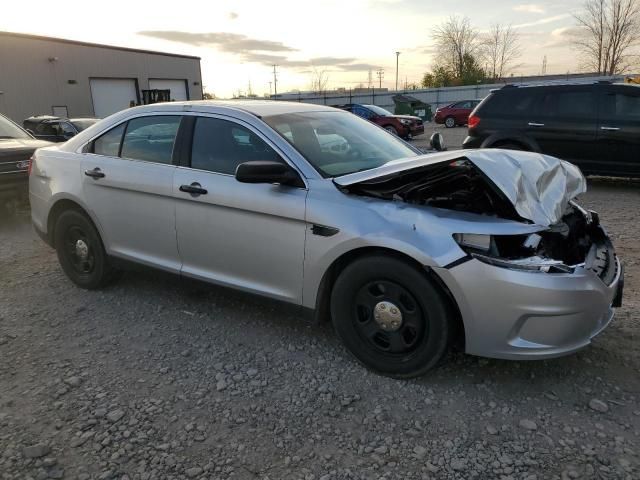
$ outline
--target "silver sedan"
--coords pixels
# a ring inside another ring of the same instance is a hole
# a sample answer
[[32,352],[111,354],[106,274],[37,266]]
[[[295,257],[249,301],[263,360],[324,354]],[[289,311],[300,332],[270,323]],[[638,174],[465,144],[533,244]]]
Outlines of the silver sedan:
[[623,278],[621,265],[597,215],[575,204],[575,197],[586,190],[586,182],[577,167],[549,156],[504,150],[445,152],[426,155],[375,125],[350,113],[322,106],[281,102],[171,102],[128,109],[97,123],[64,144],[36,151],[30,170],[30,194],[33,224],[44,240],[56,249],[63,271],[81,288],[96,289],[114,280],[123,260],[301,305],[319,320],[331,319],[340,338],[359,361],[382,374],[399,377],[418,376],[436,365],[451,345],[460,345],[468,354],[507,359],[533,359],[560,356],[583,348],[608,325],[621,301]]

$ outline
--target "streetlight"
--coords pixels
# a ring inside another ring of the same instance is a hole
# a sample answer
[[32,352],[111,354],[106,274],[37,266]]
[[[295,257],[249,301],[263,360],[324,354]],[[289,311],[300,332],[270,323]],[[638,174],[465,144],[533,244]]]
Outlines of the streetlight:
[[399,56],[401,52],[397,51],[395,52],[396,56],[396,76],[395,89],[397,92],[398,88],[398,68]]

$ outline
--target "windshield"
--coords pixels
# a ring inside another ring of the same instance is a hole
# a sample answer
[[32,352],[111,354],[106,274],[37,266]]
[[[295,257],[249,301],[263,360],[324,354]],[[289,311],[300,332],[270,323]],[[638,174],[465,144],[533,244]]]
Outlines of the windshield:
[[392,116],[393,114],[387,110],[381,107],[375,105],[371,105],[367,104],[362,106],[372,111],[378,115],[383,116]]
[[263,117],[264,121],[273,128],[299,151],[323,177],[334,177],[378,167],[394,160],[418,155],[419,153],[400,139],[374,124],[348,112],[339,112],[324,111],[320,112],[284,114]]
[[27,132],[11,121],[4,116],[0,115],[0,139],[18,138],[19,139],[27,139],[32,138]]
[[98,120],[99,119],[75,119],[71,121],[78,131],[78,132],[82,131],[91,126],[95,124]]

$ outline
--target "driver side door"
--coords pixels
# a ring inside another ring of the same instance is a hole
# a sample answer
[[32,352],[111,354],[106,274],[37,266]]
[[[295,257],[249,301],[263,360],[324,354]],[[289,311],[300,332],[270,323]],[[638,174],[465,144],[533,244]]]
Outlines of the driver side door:
[[224,117],[198,116],[191,118],[191,133],[184,136],[192,139],[191,146],[184,151],[183,166],[177,167],[173,189],[176,201],[176,233],[182,261],[182,273],[189,276],[295,303],[301,303],[306,224],[305,220],[306,188],[268,184],[250,184],[237,182],[234,175],[238,164],[254,160],[284,161],[278,152],[250,126]]

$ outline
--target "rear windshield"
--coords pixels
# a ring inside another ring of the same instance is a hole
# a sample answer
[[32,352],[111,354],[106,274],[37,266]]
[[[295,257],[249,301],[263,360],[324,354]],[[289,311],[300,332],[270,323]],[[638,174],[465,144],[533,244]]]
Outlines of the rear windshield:
[[0,139],[10,139],[14,138],[21,139],[26,139],[31,138],[29,134],[24,130],[14,123],[5,117],[0,114]]

